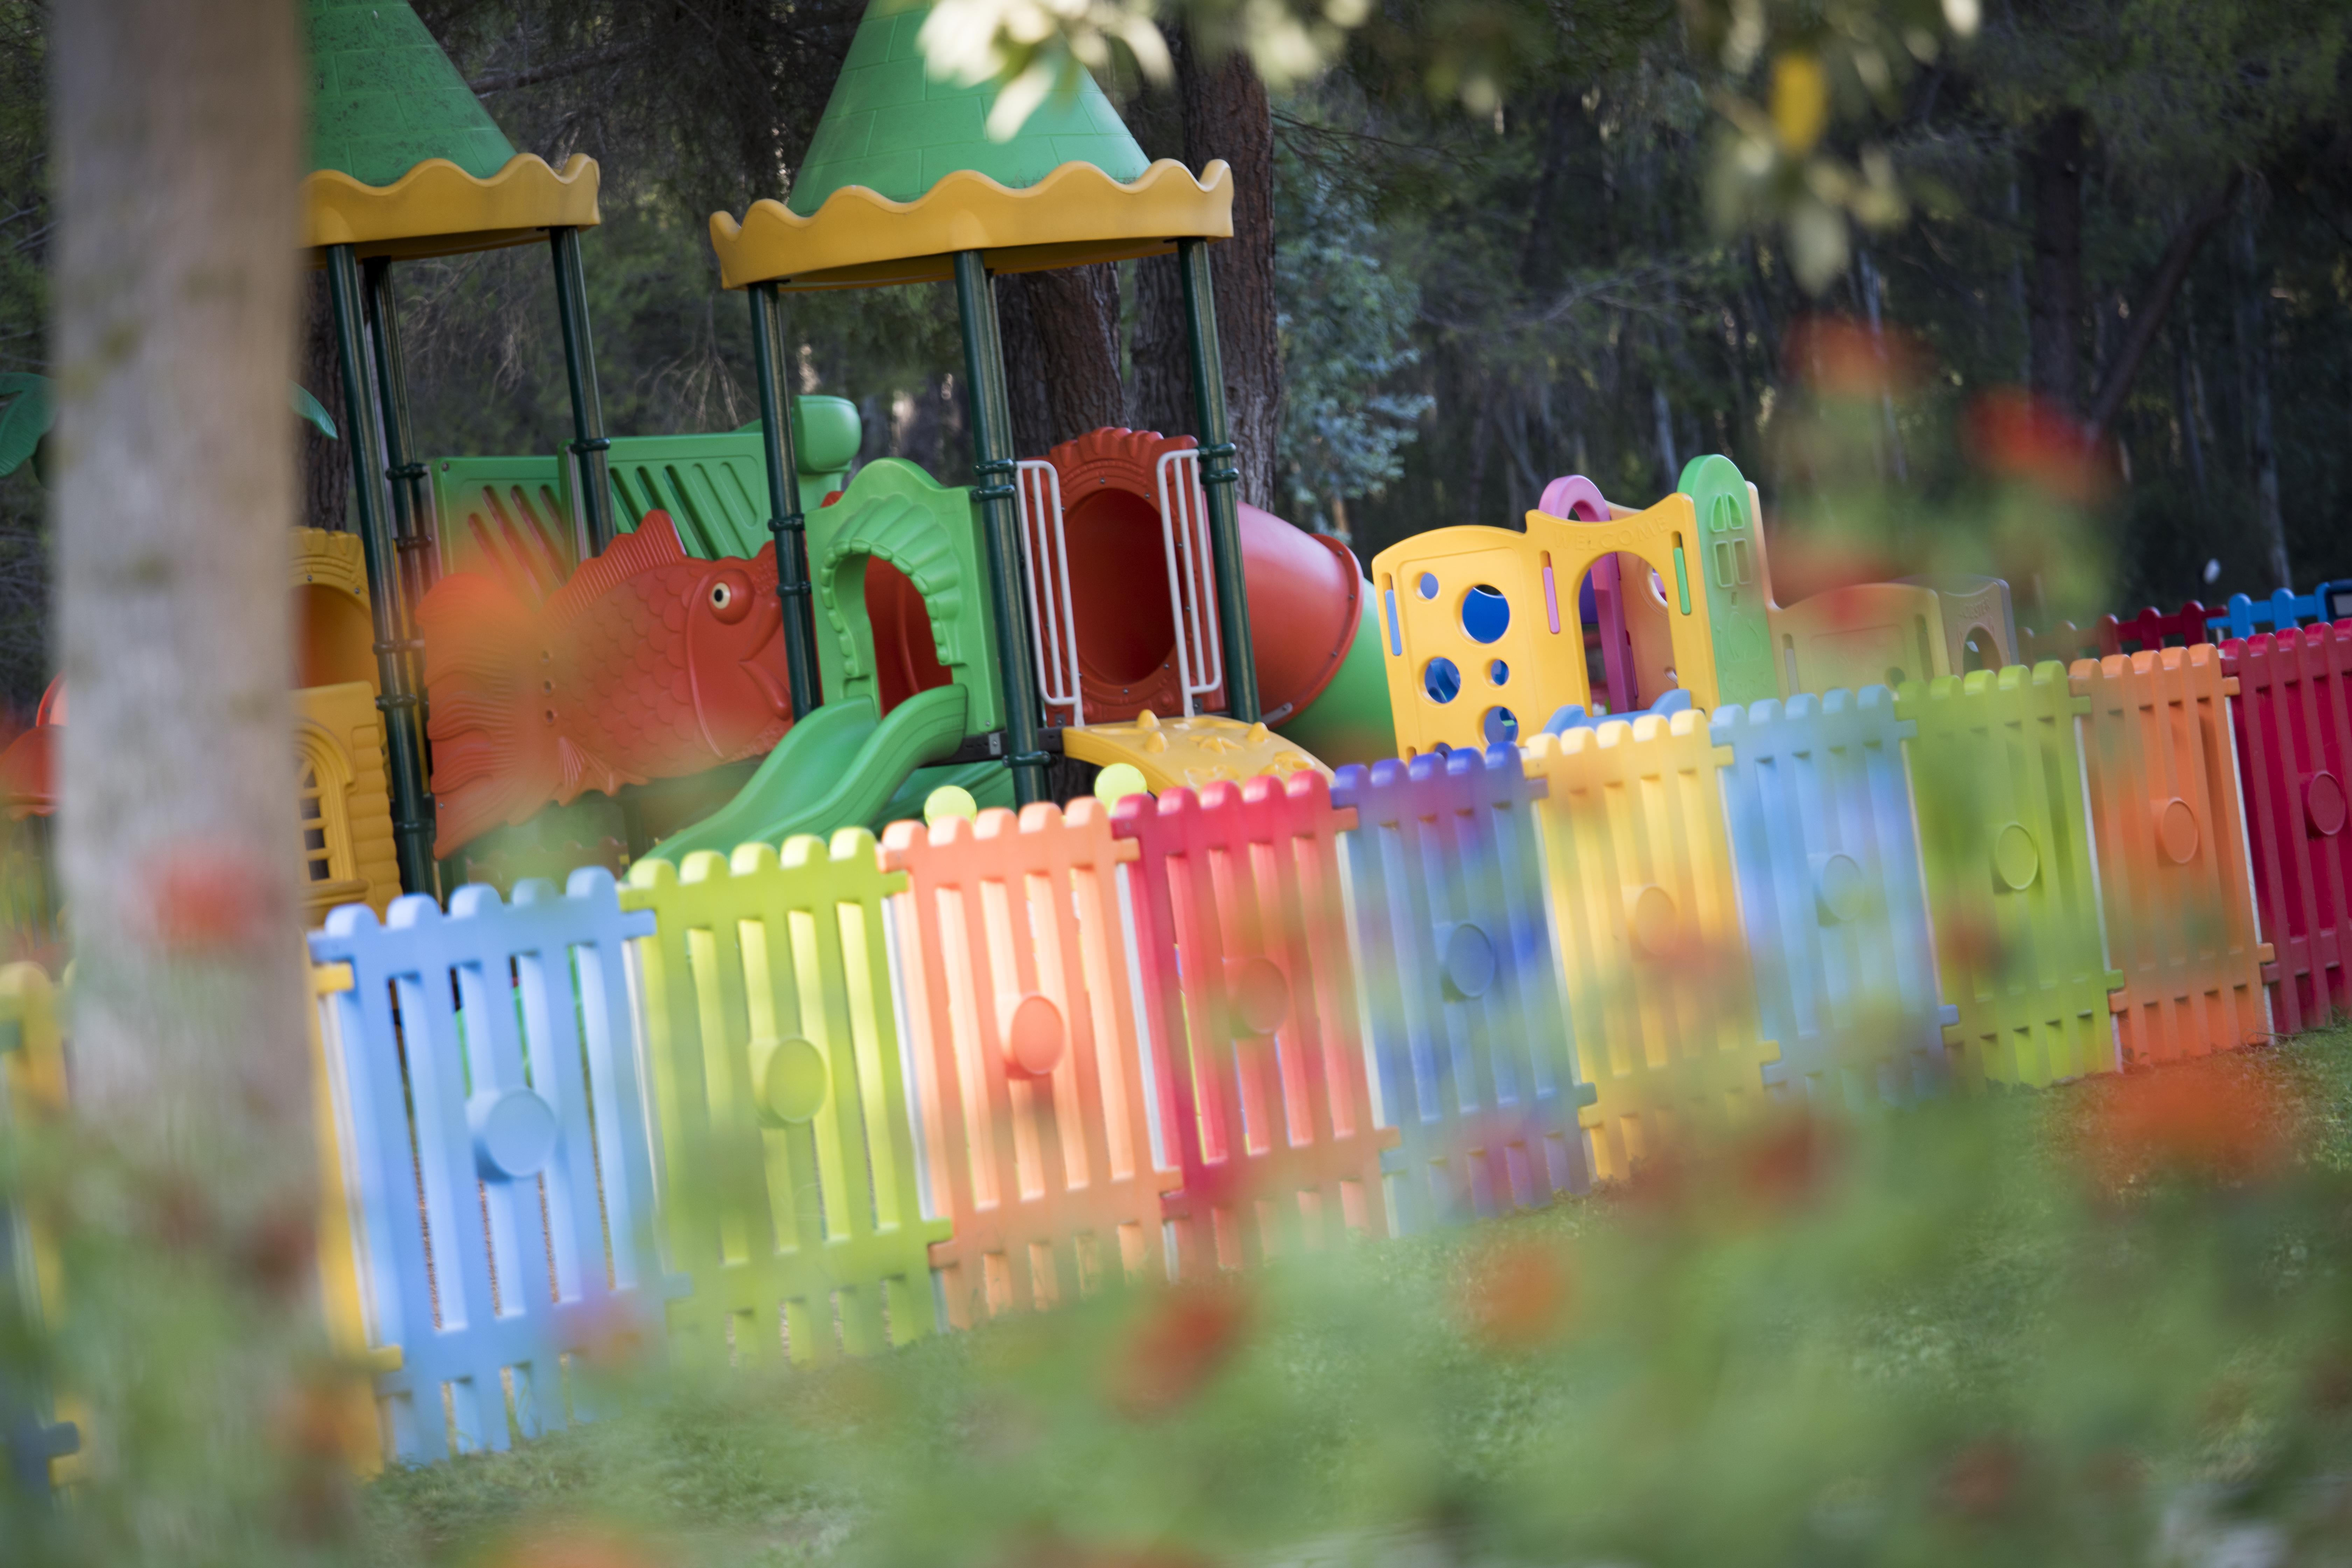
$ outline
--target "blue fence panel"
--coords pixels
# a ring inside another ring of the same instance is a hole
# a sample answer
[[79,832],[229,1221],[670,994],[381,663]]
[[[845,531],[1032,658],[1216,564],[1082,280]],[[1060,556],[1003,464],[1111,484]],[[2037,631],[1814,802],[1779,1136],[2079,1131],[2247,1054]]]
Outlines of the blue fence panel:
[[587,1416],[580,1389],[567,1387],[561,1358],[657,1331],[666,1282],[652,1242],[652,1166],[625,967],[625,938],[651,934],[652,917],[621,911],[610,873],[594,867],[575,871],[562,895],[544,880],[518,883],[511,906],[482,885],[459,889],[446,918],[429,896],[399,899],[383,926],[363,905],[338,909],[310,942],[315,962],[350,963],[354,984],[331,1000],[351,1189],[358,1213],[373,1340],[402,1351],[402,1366],[378,1375],[377,1394],[390,1407],[394,1458],[420,1464],[459,1451],[508,1447],[509,1423],[525,1436]]
[[1386,1116],[1400,1131],[1400,1145],[1384,1155],[1400,1229],[1543,1202],[1556,1192],[1584,1190],[1591,1172],[1576,1112],[1593,1094],[1580,1084],[1559,989],[1532,803],[1546,787],[1525,775],[1516,746],[1498,745],[1483,753],[1465,750],[1341,769],[1332,788],[1333,801],[1358,813],[1345,841],[1375,1058]]
[[2230,596],[2223,616],[2208,619],[2209,631],[2216,642],[2233,637],[2242,639],[2259,633],[2290,629],[2306,622],[2333,618],[2329,609],[2331,584],[2322,584],[2320,591],[2302,596],[2282,588],[2264,599],[2256,601],[2241,593]]
[[1903,1100],[1937,1086],[1944,1076],[1943,1023],[1958,1021],[1958,1010],[1942,1005],[1902,744],[1916,726],[1895,717],[1894,693],[1875,686],[1723,708],[1711,718],[1712,740],[1733,753],[1721,776],[1744,921],[1754,965],[1764,1034],[1780,1042],[1780,1059],[1764,1069],[1766,1079],[1781,1095],[1857,1104],[1878,1099]]

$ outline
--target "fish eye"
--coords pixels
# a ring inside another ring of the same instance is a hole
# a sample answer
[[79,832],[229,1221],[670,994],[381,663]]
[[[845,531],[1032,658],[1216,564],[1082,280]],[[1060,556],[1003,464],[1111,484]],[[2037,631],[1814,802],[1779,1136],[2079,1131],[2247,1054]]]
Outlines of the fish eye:
[[709,602],[714,617],[722,623],[732,624],[742,620],[751,611],[752,600],[751,584],[736,574],[730,574],[714,582],[709,591]]

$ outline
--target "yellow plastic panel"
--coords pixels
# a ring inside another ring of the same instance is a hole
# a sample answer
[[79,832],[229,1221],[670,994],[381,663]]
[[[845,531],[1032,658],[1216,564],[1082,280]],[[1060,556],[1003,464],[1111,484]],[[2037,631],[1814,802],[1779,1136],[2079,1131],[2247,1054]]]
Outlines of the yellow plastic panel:
[[1762,1038],[1717,776],[1733,752],[1713,744],[1705,716],[1686,710],[1537,736],[1523,752],[1524,766],[1544,787],[1537,808],[1579,1076],[1596,1094],[1580,1111],[1599,1178],[1623,1178],[1634,1166],[1766,1104],[1763,1068],[1779,1058],[1779,1047]]
[[[1399,752],[1406,758],[1445,745],[1473,749],[1536,731],[1566,701],[1588,701],[1583,640],[1572,601],[1578,578],[1549,571],[1549,552],[1533,536],[1485,526],[1440,528],[1402,541],[1376,556],[1371,569]],[[1500,595],[1509,614],[1494,641],[1478,641],[1464,620],[1465,605],[1477,588]],[[1513,734],[1487,734],[1488,714],[1504,710],[1513,715]]]
[[1824,590],[1784,609],[1775,605],[1769,610],[1777,679],[1783,697],[1883,684],[1894,687],[1911,679],[1929,679],[1951,673],[1942,602],[1935,590],[1912,584],[1877,583]]
[[361,681],[304,689],[296,693],[298,773],[304,815],[299,821],[307,925],[317,928],[333,908],[364,901],[382,918],[402,890],[391,823],[382,721],[373,688]]
[[1147,709],[1132,722],[1066,728],[1063,732],[1064,753],[1071,758],[1106,767],[1124,762],[1142,773],[1146,786],[1154,793],[1181,786],[1199,789],[1216,780],[1234,783],[1262,774],[1282,777],[1309,770],[1331,777],[1331,770],[1307,752],[1259,723],[1246,724],[1220,716],[1161,719]]

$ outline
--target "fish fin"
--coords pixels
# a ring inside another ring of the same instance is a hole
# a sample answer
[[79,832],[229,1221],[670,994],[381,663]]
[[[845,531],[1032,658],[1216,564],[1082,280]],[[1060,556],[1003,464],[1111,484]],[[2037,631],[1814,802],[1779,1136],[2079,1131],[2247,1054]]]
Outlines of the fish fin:
[[436,805],[436,854],[446,857],[493,827],[525,821],[550,798],[558,774],[554,743],[526,685],[540,632],[533,609],[503,581],[478,574],[459,573],[440,580],[419,604],[417,617],[425,646],[425,680],[429,707],[428,732],[435,745],[433,782]]
[[584,615],[598,600],[635,575],[689,559],[679,540],[674,521],[665,510],[649,511],[634,531],[619,536],[604,552],[583,563],[571,578],[546,601],[543,611],[551,626],[562,626]]
[[614,767],[596,753],[566,736],[560,736],[556,741],[557,775],[555,799],[558,805],[568,805],[584,790],[595,790],[607,795],[615,794],[624,784],[646,784],[644,776]]

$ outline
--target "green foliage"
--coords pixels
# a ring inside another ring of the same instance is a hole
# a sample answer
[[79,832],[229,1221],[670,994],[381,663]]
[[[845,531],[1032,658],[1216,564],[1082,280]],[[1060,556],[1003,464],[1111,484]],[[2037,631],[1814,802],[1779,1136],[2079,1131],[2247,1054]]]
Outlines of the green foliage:
[[1296,508],[1292,521],[1323,526],[1333,499],[1379,495],[1402,471],[1402,448],[1416,437],[1418,422],[1434,403],[1431,395],[1377,391],[1421,357],[1410,336],[1421,303],[1417,287],[1384,267],[1365,195],[1298,157],[1290,142],[1279,142],[1276,164],[1276,284],[1286,395],[1279,462]]
[[47,377],[26,373],[0,373],[0,396],[8,399],[5,412],[0,412],[0,478],[12,473],[37,454],[55,418]]
[[1712,1158],[1655,1167],[1630,1188],[1439,1237],[1297,1258],[1206,1289],[1119,1295],[807,1374],[646,1382],[606,1421],[502,1457],[387,1478],[370,1493],[363,1532],[373,1562],[551,1561],[708,1563],[1075,1563],[1634,1562],[1673,1565],[2203,1561],[2222,1542],[2341,1549],[2341,1467],[2351,1461],[2352,1041],[2339,1034],[2126,1079],[1846,1121],[1774,1119],[1727,1140]]
[[335,423],[329,412],[314,395],[298,384],[291,384],[289,387],[291,405],[298,417],[316,428],[320,435],[331,440],[339,438]]

